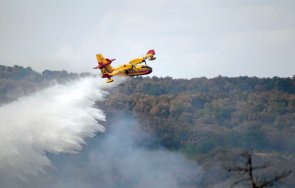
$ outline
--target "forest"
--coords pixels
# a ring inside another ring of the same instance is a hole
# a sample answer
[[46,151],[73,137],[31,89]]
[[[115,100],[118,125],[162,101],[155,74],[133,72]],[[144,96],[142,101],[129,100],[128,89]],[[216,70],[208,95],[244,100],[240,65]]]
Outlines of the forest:
[[[206,78],[180,79],[151,77],[143,77],[134,78],[109,91],[110,94],[105,101],[98,104],[103,106],[110,117],[115,114],[123,112],[131,114],[139,120],[146,131],[150,132],[158,140],[157,144],[184,154],[188,157],[198,162],[207,168],[208,182],[203,184],[208,186],[214,182],[222,182],[231,175],[226,172],[227,166],[232,165],[232,157],[236,156],[245,151],[250,151],[259,163],[271,162],[274,172],[268,169],[265,173],[271,176],[281,171],[290,170],[295,166],[294,154],[295,150],[295,78],[282,78],[276,77],[270,78],[244,77],[236,77],[232,78],[219,76],[211,79]],[[289,176],[286,187],[295,184],[294,175]],[[225,176],[221,178],[213,180],[217,171]]]
[[[103,109],[107,118],[105,126],[112,126],[112,115],[132,116],[137,119],[142,129],[152,135],[155,141],[149,144],[149,148],[163,147],[169,150],[183,154],[189,159],[195,161],[203,167],[204,171],[202,187],[212,187],[217,184],[221,186],[224,181],[226,186],[237,180],[228,169],[235,169],[235,162],[239,163],[243,161],[240,156],[247,151],[247,157],[251,156],[255,164],[265,167],[264,171],[256,174],[261,179],[276,177],[287,171],[288,172],[294,171],[295,163],[295,76],[284,78],[277,77],[269,78],[247,77],[248,76],[232,77],[219,76],[214,78],[174,79],[170,77],[139,77],[131,78],[117,86],[108,90],[109,94],[104,101],[97,101],[96,105]],[[66,82],[73,79],[91,75],[88,73],[75,74],[64,71],[54,71],[46,70],[39,74],[29,67],[13,66],[15,67],[0,66],[0,104],[4,104],[16,99],[21,96],[29,94],[54,84]],[[292,187],[295,183],[295,177],[293,173],[289,173],[287,178],[282,181],[276,181],[273,185],[277,187]]]
[[221,76],[213,79],[199,78],[186,80],[167,78],[135,78],[110,91],[111,93],[103,104],[110,113],[125,112],[130,112],[142,119],[142,121],[146,121],[146,128],[160,138],[162,144],[170,149],[183,150],[191,154],[207,153],[219,147],[250,149],[254,149],[262,151],[295,152],[295,138],[293,134],[295,115],[295,78],[262,78],[264,79],[245,77],[230,78]]
[[83,73],[79,74],[73,73],[69,73],[66,71],[57,71],[45,70],[41,73],[36,72],[32,68],[28,67],[24,67],[16,65],[12,66],[8,66],[0,65],[0,104],[11,102],[19,97],[33,93],[39,90],[47,87],[56,83],[64,83],[71,80],[90,75],[89,73]]

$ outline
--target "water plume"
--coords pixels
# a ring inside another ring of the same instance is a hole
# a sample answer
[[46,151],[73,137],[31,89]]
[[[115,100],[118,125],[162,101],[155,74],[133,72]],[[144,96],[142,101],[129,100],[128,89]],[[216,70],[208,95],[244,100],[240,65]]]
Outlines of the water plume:
[[29,175],[36,175],[45,168],[52,165],[46,154],[47,153],[71,153],[79,151],[85,142],[83,139],[94,136],[96,132],[105,130],[103,126],[98,123],[98,121],[104,121],[105,117],[102,111],[93,107],[96,100],[102,100],[106,93],[101,89],[105,84],[99,81],[95,78],[89,77],[63,84],[58,84],[29,96],[20,98],[13,102],[0,107],[0,173],[4,174],[9,174],[18,176]]

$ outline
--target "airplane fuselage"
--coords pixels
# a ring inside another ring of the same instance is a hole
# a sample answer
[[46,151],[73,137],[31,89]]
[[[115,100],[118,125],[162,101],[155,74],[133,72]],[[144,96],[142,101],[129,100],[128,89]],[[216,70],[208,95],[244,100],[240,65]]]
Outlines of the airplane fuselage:
[[135,66],[131,69],[125,71],[125,74],[129,76],[137,76],[150,74],[152,72],[152,68],[146,65],[137,65]]

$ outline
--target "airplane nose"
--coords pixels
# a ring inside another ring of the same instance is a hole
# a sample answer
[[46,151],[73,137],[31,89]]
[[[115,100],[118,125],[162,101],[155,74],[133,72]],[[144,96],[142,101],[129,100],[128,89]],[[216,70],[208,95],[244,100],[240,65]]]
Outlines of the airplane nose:
[[142,72],[145,72],[143,73],[148,74],[152,72],[152,68],[148,66],[142,66],[141,70],[142,68]]
[[152,68],[150,66],[148,69],[149,74],[150,73],[152,72]]

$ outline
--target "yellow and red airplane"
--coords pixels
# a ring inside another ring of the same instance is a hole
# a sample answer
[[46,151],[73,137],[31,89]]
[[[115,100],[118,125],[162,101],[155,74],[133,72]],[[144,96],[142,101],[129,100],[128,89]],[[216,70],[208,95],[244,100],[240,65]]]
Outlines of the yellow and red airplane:
[[113,81],[112,77],[116,75],[125,76],[133,76],[146,75],[151,73],[152,72],[152,68],[146,65],[146,61],[145,60],[147,59],[151,61],[156,59],[156,57],[154,57],[155,53],[156,52],[152,49],[148,51],[146,55],[140,58],[136,58],[131,60],[128,64],[124,64],[118,67],[112,67],[110,64],[116,59],[112,59],[104,58],[102,54],[96,54],[96,59],[97,57],[98,65],[93,69],[99,69],[101,70],[102,78],[108,78],[107,83],[109,83],[113,82]]

